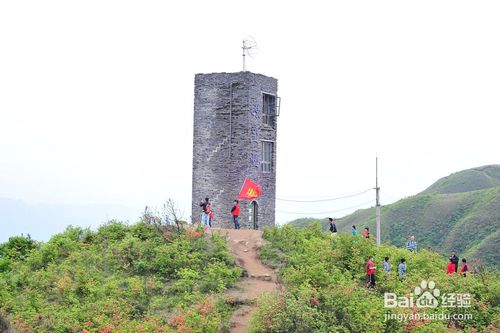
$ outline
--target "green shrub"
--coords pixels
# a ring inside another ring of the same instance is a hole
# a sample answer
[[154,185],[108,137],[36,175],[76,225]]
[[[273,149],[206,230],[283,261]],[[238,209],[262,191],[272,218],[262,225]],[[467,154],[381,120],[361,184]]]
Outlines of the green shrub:
[[[404,249],[386,245],[377,246],[373,241],[341,232],[332,238],[329,232],[322,233],[319,224],[313,224],[301,229],[286,225],[280,228],[265,229],[263,234],[268,243],[261,249],[261,258],[275,267],[280,267],[279,276],[286,290],[280,293],[269,294],[260,300],[259,307],[252,320],[251,332],[438,332],[450,332],[450,329],[466,332],[488,331],[499,324],[496,320],[499,316],[500,284],[494,274],[484,273],[477,276],[449,276],[445,275],[446,260],[438,254],[425,250],[415,253],[411,253]],[[447,308],[440,306],[435,309],[423,308],[384,308],[384,293],[389,292],[402,296],[409,295],[423,280],[434,281],[442,293],[470,293],[472,300],[471,308]],[[422,314],[423,310],[431,314],[442,313],[446,314],[463,313],[472,314],[473,320],[450,321],[432,321],[416,320],[400,321],[392,319],[385,320],[387,315]],[[377,289],[372,291],[366,288],[365,266],[369,256],[373,256],[376,267]],[[407,269],[407,277],[402,279],[398,276],[397,267],[401,258],[406,259]],[[391,272],[386,273],[382,271],[382,262],[387,255],[393,267]]]
[[36,242],[33,241],[29,236],[25,237],[21,236],[17,236],[15,237],[10,237],[7,243],[0,244],[0,271],[2,271],[2,259],[7,263],[11,260],[15,261],[24,260],[37,246]]
[[210,237],[197,230],[170,232],[141,223],[130,226],[113,220],[95,231],[69,226],[66,231],[51,238],[48,242],[40,244],[22,239],[14,239],[0,246],[3,255],[0,259],[0,315],[8,320],[16,331],[21,332],[174,332],[179,330],[179,326],[169,324],[169,319],[176,314],[185,319],[182,329],[193,332],[216,332],[226,326],[231,310],[218,296],[241,276],[241,270],[234,265],[225,240],[219,237]]

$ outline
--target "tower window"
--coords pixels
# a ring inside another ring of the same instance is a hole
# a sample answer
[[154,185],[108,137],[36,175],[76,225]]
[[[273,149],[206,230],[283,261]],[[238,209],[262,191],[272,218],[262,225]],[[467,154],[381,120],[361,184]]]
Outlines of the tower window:
[[264,172],[271,172],[273,167],[273,158],[274,146],[274,142],[263,141],[262,144],[262,152],[261,167],[261,171]]
[[276,117],[276,96],[264,93],[263,96],[263,124],[266,124],[274,128],[275,127]]

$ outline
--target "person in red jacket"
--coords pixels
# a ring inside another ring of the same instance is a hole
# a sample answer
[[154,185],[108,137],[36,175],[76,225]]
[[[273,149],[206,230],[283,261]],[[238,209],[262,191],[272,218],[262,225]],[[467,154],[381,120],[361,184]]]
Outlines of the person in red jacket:
[[233,220],[235,229],[240,229],[240,225],[239,224],[238,219],[240,212],[239,200],[234,200],[234,205],[232,209],[231,208],[231,213],[233,217]]
[[366,274],[368,277],[368,288],[374,288],[376,287],[375,282],[375,272],[376,266],[374,266],[373,259],[373,258],[374,257],[370,256],[366,265]]
[[452,259],[450,257],[449,262],[447,268],[446,274],[447,273],[449,275],[453,275],[455,272],[455,264],[454,264]]

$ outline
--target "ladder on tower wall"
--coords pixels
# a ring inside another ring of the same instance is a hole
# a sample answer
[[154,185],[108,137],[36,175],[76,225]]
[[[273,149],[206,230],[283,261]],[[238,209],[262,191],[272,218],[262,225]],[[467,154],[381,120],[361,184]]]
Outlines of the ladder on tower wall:
[[214,202],[217,201],[224,192],[225,191],[223,187],[221,190],[220,188],[219,192],[218,190],[213,200]]
[[211,162],[210,161],[219,151],[228,141],[228,139],[226,136],[215,148],[215,149],[211,151],[211,152],[207,158],[207,162]]

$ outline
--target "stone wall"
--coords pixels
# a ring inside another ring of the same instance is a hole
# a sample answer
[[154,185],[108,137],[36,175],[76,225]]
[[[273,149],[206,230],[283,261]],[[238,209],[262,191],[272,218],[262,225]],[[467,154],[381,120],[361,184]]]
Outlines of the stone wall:
[[[276,142],[273,156],[273,171],[266,173],[260,171],[262,140],[276,141],[276,129],[262,123],[263,93],[277,94],[277,79],[249,72],[197,74],[195,80],[193,159],[192,216],[193,221],[199,221],[201,212],[199,201],[209,196],[214,213],[214,227],[232,227],[232,220],[230,210],[246,176],[261,185],[264,194],[256,200],[258,204],[258,228],[275,224],[276,154]],[[247,201],[240,201],[241,211],[239,221],[243,228],[253,228],[253,221],[249,219],[251,203]]]

